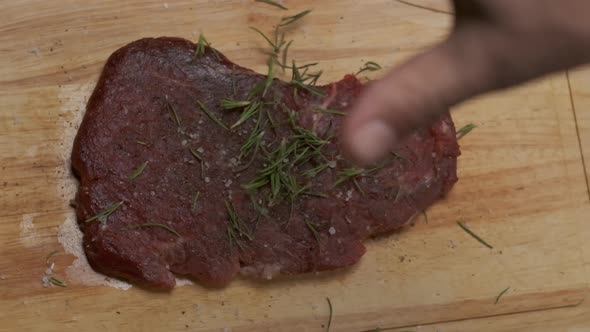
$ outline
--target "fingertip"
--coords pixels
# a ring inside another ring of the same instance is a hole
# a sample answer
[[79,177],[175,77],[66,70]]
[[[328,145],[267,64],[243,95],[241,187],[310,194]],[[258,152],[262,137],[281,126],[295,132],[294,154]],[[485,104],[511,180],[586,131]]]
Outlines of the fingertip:
[[356,128],[351,132],[347,133],[345,140],[345,151],[348,157],[358,164],[364,166],[372,164],[380,160],[395,143],[396,139],[395,130],[385,121],[374,119]]

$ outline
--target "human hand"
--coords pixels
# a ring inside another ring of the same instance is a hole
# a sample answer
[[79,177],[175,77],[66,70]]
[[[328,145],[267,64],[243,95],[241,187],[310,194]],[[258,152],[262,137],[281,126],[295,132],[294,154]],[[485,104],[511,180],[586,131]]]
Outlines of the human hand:
[[359,98],[344,123],[342,135],[344,146],[350,157],[362,164],[373,163],[382,157],[401,139],[414,128],[425,125],[452,106],[466,99],[489,91],[514,85],[547,73],[564,69],[590,61],[590,0],[455,0],[455,25],[448,38],[425,53],[419,55],[393,70],[380,80],[373,83]]

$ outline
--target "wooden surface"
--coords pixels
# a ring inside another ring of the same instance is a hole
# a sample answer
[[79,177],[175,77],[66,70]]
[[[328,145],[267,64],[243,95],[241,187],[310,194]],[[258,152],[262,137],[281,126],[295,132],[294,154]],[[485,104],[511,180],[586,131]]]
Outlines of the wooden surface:
[[[224,290],[209,290],[196,285],[181,286],[169,294],[151,293],[134,287],[126,291],[106,286],[89,286],[80,271],[70,246],[64,251],[57,238],[73,221],[73,210],[67,206],[78,185],[69,170],[69,152],[88,97],[108,55],[128,42],[146,36],[180,36],[194,40],[202,30],[215,47],[239,64],[264,72],[263,41],[247,28],[253,25],[265,30],[284,13],[269,6],[248,1],[145,2],[133,1],[19,1],[0,3],[0,218],[0,330],[128,330],[251,331],[323,331],[328,318],[327,296],[334,306],[332,331],[352,331],[431,324],[424,329],[505,331],[518,330],[518,321],[542,322],[548,311],[434,324],[438,322],[574,305],[584,300],[588,285],[589,234],[587,224],[590,207],[583,158],[590,159],[590,113],[580,111],[590,106],[589,73],[578,72],[562,73],[517,88],[480,97],[456,108],[453,115],[458,127],[472,121],[480,126],[461,141],[460,179],[449,198],[428,211],[428,225],[421,216],[414,227],[391,237],[368,242],[368,252],[357,266],[347,271],[282,279],[266,283],[240,279]],[[394,1],[320,1],[284,1],[294,12],[312,7],[314,12],[288,33],[296,40],[289,53],[300,61],[320,61],[325,83],[357,69],[365,61],[374,60],[389,68],[445,36],[452,17]],[[68,288],[43,288],[40,280],[46,268],[45,256],[55,248],[55,274],[68,283]],[[585,303],[575,308],[557,309],[553,325],[573,320],[580,328],[590,323],[581,313]],[[464,220],[473,230],[495,247],[489,251],[457,227],[457,220]],[[496,305],[493,301],[504,288],[511,287]]]

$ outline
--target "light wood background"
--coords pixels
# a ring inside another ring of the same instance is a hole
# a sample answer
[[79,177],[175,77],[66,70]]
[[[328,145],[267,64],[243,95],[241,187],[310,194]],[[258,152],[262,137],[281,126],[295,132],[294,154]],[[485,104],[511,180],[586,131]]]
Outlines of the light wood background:
[[[588,182],[590,147],[590,69],[556,74],[520,87],[483,96],[456,107],[452,112],[458,127],[474,121],[479,127],[461,141],[460,181],[448,198],[428,211],[428,222],[421,216],[414,227],[390,237],[368,242],[368,251],[359,265],[347,271],[280,279],[268,283],[239,279],[225,290],[209,290],[196,285],[180,286],[170,294],[154,293],[135,288],[127,290],[89,284],[105,279],[84,271],[84,263],[74,255],[76,244],[65,237],[73,233],[74,212],[68,205],[78,185],[68,169],[71,145],[87,101],[107,56],[126,43],[145,36],[178,36],[195,40],[201,30],[213,44],[235,62],[264,73],[263,40],[247,28],[254,25],[266,31],[286,12],[250,1],[34,1],[16,0],[0,2],[0,309],[0,330],[55,331],[103,330],[148,331],[325,331],[328,318],[327,296],[334,306],[332,331],[363,331],[380,327],[416,331],[518,331],[533,325],[535,331],[567,330],[580,331],[590,328],[589,304],[582,303],[588,290],[590,246]],[[320,61],[325,83],[357,70],[366,61],[376,61],[388,69],[446,36],[451,20],[448,7],[441,1],[412,1],[427,9],[392,0],[356,1],[352,0],[284,1],[292,14],[311,7],[314,12],[288,32],[295,41],[289,53],[301,62]],[[45,256],[54,249],[60,252],[50,260],[55,261],[55,275],[68,283],[68,288],[43,288],[40,280],[47,267]],[[455,224],[460,219],[495,247],[491,250],[480,245]],[[504,288],[511,287],[496,305],[493,301]],[[577,307],[522,313],[527,311],[573,306]],[[66,248],[57,240],[60,233]]]

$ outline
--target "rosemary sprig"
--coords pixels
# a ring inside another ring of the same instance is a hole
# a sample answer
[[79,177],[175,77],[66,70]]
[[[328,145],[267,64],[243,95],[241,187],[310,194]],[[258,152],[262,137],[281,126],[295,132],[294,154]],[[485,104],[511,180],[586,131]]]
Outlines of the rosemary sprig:
[[477,235],[472,231],[465,225],[460,221],[457,221],[457,223],[463,230],[474,238],[482,244],[490,249],[493,249],[493,247]]
[[312,110],[319,113],[332,114],[341,116],[345,116],[347,114],[344,112],[332,109],[325,109],[320,108]]
[[106,209],[100,213],[96,215],[85,220],[85,222],[91,222],[97,220],[102,222],[106,222],[109,216],[113,213],[120,207],[125,203],[121,201],[119,202],[114,204],[110,206]]
[[268,4],[272,6],[274,6],[284,10],[288,10],[288,8],[284,6],[283,5],[273,1],[269,0],[254,0],[257,2]]
[[282,53],[282,63],[279,63],[279,66],[281,66],[283,70],[283,72],[285,71],[286,67],[287,60],[288,50],[290,46],[293,42],[293,40],[290,40],[285,46]]
[[155,227],[164,229],[175,235],[179,237],[181,236],[178,232],[169,226],[159,223],[142,223],[144,224],[133,225],[126,228],[127,230],[131,230],[140,228],[149,227]]
[[361,67],[357,73],[354,75],[357,76],[361,73],[367,71],[373,72],[382,69],[382,68],[378,63],[371,61],[367,62],[366,62],[363,67]]
[[330,330],[333,314],[333,309],[332,304],[330,298],[326,297],[326,300],[328,304],[329,310],[328,324],[327,325],[326,332],[329,332]]
[[197,100],[197,102],[202,110],[206,113],[206,115],[218,125],[222,128],[226,130],[229,130],[229,128],[219,119],[211,112],[210,112],[204,104]]
[[148,163],[148,161],[146,161],[137,167],[129,177],[129,180],[133,180],[139,176],[140,175],[141,175]]
[[265,133],[263,129],[265,127],[265,123],[261,125],[259,120],[255,127],[252,131],[247,139],[240,149],[239,159],[250,154],[250,152],[254,151],[254,155],[258,151]]
[[498,304],[498,303],[500,299],[510,288],[511,287],[508,287],[506,288],[499,293],[496,298],[494,303],[495,305]]
[[[317,81],[321,75],[321,71],[315,74],[306,74],[311,65],[307,65],[299,67],[296,66],[295,60],[292,60],[292,73],[291,84],[295,85],[296,88],[301,88],[308,91],[313,94],[320,96],[324,96],[323,92],[314,86]],[[300,72],[300,68],[304,70],[303,72]],[[309,83],[306,82],[309,81]]]
[[196,210],[196,205],[200,195],[200,191],[197,191],[197,192],[193,198],[192,202],[192,206],[191,210],[194,211]]
[[167,96],[166,97],[166,104],[168,108],[171,112],[172,113],[176,123],[178,127],[181,127],[181,122],[177,112],[174,106],[168,101]]
[[472,123],[469,123],[461,128],[456,132],[457,140],[461,139],[463,137],[469,133],[478,126]]
[[254,102],[245,108],[237,122],[234,123],[229,129],[233,129],[239,126],[256,114],[260,109],[261,103],[257,102]]
[[272,49],[272,55],[278,55],[281,49],[285,42],[284,39],[284,34],[282,35],[283,37],[279,37],[278,32],[278,27],[275,31],[274,37],[274,41],[272,40],[265,34],[262,31],[255,27],[250,27],[250,29],[256,32],[264,38],[271,47]]
[[67,285],[62,281],[54,277],[49,277],[47,280],[52,284],[61,287],[67,287]]
[[307,15],[312,11],[310,10],[306,10],[292,16],[284,17],[281,20],[281,24],[280,22],[279,26],[285,26],[293,23],[297,21]]
[[312,222],[306,218],[304,218],[304,220],[307,226],[312,233],[315,239],[319,242],[320,240],[320,236],[318,231],[317,230],[317,225]]
[[312,178],[316,177],[319,174],[323,171],[330,167],[330,164],[328,163],[324,163],[310,169],[306,170],[303,174],[305,176]]
[[221,103],[222,108],[227,109],[232,109],[239,108],[247,106],[251,104],[251,101],[246,100],[242,101],[230,99],[223,99]]

